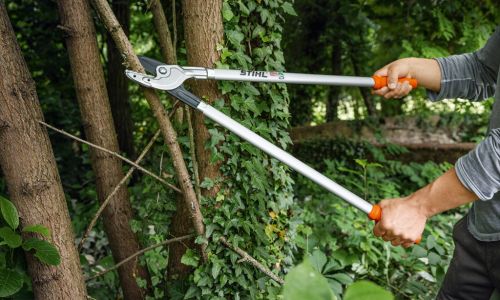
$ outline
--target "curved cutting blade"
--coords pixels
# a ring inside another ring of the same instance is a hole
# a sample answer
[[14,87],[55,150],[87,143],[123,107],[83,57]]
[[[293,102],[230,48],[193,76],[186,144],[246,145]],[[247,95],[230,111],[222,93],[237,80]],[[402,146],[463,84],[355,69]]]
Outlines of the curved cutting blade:
[[161,65],[165,65],[165,63],[161,62],[151,58],[143,56],[138,56],[139,60],[144,69],[151,74],[156,75],[156,68]]

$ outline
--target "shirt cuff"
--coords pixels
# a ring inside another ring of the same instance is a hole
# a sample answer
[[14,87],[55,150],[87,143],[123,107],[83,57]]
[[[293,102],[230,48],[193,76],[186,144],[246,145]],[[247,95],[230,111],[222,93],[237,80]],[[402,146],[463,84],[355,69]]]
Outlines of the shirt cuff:
[[440,69],[441,75],[441,80],[440,91],[438,92],[427,90],[427,95],[430,101],[432,102],[436,102],[445,99],[446,93],[445,74],[445,70],[444,66],[445,62],[445,58],[434,58],[438,63]]

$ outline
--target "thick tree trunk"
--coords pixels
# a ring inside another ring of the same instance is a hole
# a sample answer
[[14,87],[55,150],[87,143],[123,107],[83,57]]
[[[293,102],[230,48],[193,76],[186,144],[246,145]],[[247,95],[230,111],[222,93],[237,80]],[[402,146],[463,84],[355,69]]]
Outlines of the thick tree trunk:
[[37,224],[42,224],[50,229],[52,242],[61,254],[61,262],[57,267],[46,265],[27,252],[28,269],[32,280],[34,294],[37,299],[86,299],[86,291],[79,261],[79,257],[74,244],[74,237],[64,194],[57,169],[52,148],[47,134],[38,121],[43,119],[34,84],[20,50],[7,14],[4,2],[0,0],[0,81],[0,164],[6,179],[10,197],[18,209],[22,226]]
[[[212,68],[219,58],[219,54],[216,49],[217,44],[222,42],[223,34],[223,29],[221,9],[222,5],[222,0],[183,0],[183,7],[184,23],[188,65],[208,67]],[[195,149],[201,182],[205,177],[214,178],[219,177],[219,164],[210,163],[210,150],[205,145],[210,138],[203,114],[196,111],[193,115],[193,125],[196,149]],[[192,247],[193,245],[177,243],[170,245],[168,274],[170,279],[181,279],[187,276],[191,269],[179,262],[188,247]],[[211,103],[216,99],[222,97],[215,82],[213,81],[200,80],[194,82],[190,85],[194,94],[203,98],[206,102]],[[172,222],[172,232],[176,237],[189,233],[189,225],[187,217],[189,210],[178,201],[177,209]],[[210,190],[203,190],[203,195],[214,196],[218,191],[217,187]]]
[[[120,53],[116,47],[110,35],[108,33],[107,42],[108,49],[107,54],[108,60],[107,67],[108,71],[107,86],[112,115],[118,138],[119,148],[122,152],[125,152],[128,158],[135,159],[136,155],[133,140],[133,122],[131,114],[131,109],[129,100],[128,85],[129,81],[124,74],[125,69],[122,63],[122,58]],[[130,18],[130,4],[129,0],[113,0],[112,5],[113,10],[125,33],[128,37]]]
[[[91,18],[88,1],[58,0],[61,22],[67,33],[66,44],[69,55],[76,92],[84,124],[85,134],[90,142],[116,152],[119,150],[110,107],[107,96],[103,71],[100,63],[95,31]],[[121,261],[139,250],[140,248],[137,238],[131,229],[129,224],[133,215],[126,186],[123,186],[105,209],[103,213],[104,226],[115,262]],[[92,167],[96,176],[97,193],[100,201],[104,201],[124,176],[121,161],[117,158],[101,152],[95,149],[90,149]],[[139,277],[148,280],[148,275],[146,269],[140,266],[137,260],[133,260],[118,269],[121,286],[126,299],[143,299],[145,292],[138,285],[135,278]]]
[[[360,92],[367,110],[367,112],[368,116],[372,116],[373,117],[377,115],[377,113],[374,102],[373,103],[373,98],[368,88],[360,88]],[[358,60],[354,55],[351,55],[351,62],[354,70],[355,76],[365,76],[361,70]]]

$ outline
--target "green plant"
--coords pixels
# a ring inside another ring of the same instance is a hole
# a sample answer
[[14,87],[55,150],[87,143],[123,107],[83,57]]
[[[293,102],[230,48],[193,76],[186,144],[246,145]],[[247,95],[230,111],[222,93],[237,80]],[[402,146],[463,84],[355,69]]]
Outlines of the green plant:
[[[31,282],[25,268],[22,251],[17,250],[33,251],[34,256],[42,262],[51,265],[57,265],[61,262],[58,250],[50,243],[36,237],[27,237],[36,234],[50,239],[50,233],[49,229],[42,225],[28,225],[19,230],[19,217],[16,207],[7,199],[0,195],[0,209],[1,213],[0,224],[0,297],[8,297],[17,294],[26,284],[26,292],[30,290]],[[23,232],[25,236],[21,236]]]

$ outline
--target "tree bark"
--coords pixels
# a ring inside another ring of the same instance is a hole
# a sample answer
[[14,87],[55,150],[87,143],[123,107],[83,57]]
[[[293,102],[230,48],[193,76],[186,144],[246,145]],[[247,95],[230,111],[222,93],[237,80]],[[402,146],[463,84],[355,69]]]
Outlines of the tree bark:
[[74,236],[65,198],[57,169],[53,152],[46,130],[37,122],[43,118],[34,84],[20,50],[7,14],[4,2],[0,0],[0,61],[0,119],[0,163],[7,182],[10,198],[18,209],[22,226],[37,224],[44,224],[52,233],[49,240],[58,249],[61,256],[61,263],[57,266],[50,266],[42,263],[30,253],[26,253],[28,268],[32,281],[34,294],[37,299],[86,299],[86,291],[79,261],[79,257],[74,244]]
[[[159,124],[160,129],[169,150],[180,187],[184,196],[183,199],[190,212],[189,217],[197,235],[204,235],[204,229],[203,218],[191,181],[180,147],[177,141],[177,135],[163,106],[154,90],[143,88],[144,94]],[[146,73],[134,52],[132,46],[120,26],[106,0],[92,0],[93,5],[103,23],[108,31],[112,36],[115,43],[120,51],[125,62],[130,69],[137,72]],[[204,258],[207,255],[203,252],[201,252]]]
[[[58,2],[62,25],[66,32],[66,41],[76,92],[86,136],[90,142],[115,152],[119,152],[119,147],[107,94],[103,70],[100,61],[96,35],[90,13],[90,7],[87,1],[59,0]],[[126,186],[122,186],[117,193],[114,200],[106,207],[103,213],[104,226],[110,245],[114,260],[119,262],[141,249],[136,236],[128,224],[134,218]],[[91,163],[96,177],[97,194],[100,201],[104,201],[124,176],[121,162],[118,158],[90,148]],[[118,272],[123,293],[126,299],[144,299],[146,291],[141,289],[136,282],[136,278],[140,277],[148,281],[149,277],[145,268],[139,265],[138,260],[133,260],[120,267]]]
[[[124,73],[125,69],[122,63],[122,59],[120,53],[116,47],[109,33],[107,36],[107,45],[108,49],[107,54],[108,59],[107,66],[108,73],[107,76],[107,87],[113,120],[117,135],[120,150],[126,154],[129,159],[136,159],[136,154],[133,141],[133,129],[134,127],[131,113],[131,109],[129,99],[128,84],[129,82]],[[113,0],[112,4],[112,8],[127,37],[129,33],[130,13],[130,0]]]
[[[220,53],[216,50],[217,44],[221,44],[223,39],[223,28],[221,8],[222,8],[222,0],[184,0],[183,5],[184,25],[188,65],[213,68],[215,62],[220,59]],[[203,114],[199,112],[195,112],[193,118],[193,124],[195,136],[196,152],[201,182],[206,177],[214,179],[220,175],[219,170],[220,164],[215,164],[210,162],[211,151],[206,148],[206,143],[210,138]],[[222,97],[215,81],[209,80],[198,80],[192,82],[190,86],[194,94],[204,99],[207,103],[211,104],[218,98]],[[211,190],[205,190],[204,195],[214,196],[218,191],[217,187]]]
[[[188,65],[207,67],[212,68],[215,62],[219,60],[219,54],[216,48],[217,44],[222,42],[223,34],[222,15],[221,10],[222,0],[190,0],[183,2],[184,27],[187,52]],[[202,113],[194,112],[192,120],[194,132],[196,157],[201,181],[206,177],[213,179],[220,176],[219,168],[221,164],[215,164],[210,162],[211,151],[205,146],[210,136],[205,125],[205,119]],[[168,272],[168,278],[177,280],[185,278],[190,274],[191,268],[180,263],[182,257],[188,248],[194,247],[194,243],[188,244],[177,243],[170,245]],[[218,89],[217,85],[214,81],[201,80],[190,83],[190,87],[194,93],[209,103],[222,96]],[[172,221],[172,234],[177,237],[189,233],[189,224],[187,220],[189,209],[182,203],[178,201],[176,212]],[[205,189],[201,192],[206,196],[214,196],[218,191],[218,187],[209,190]]]

